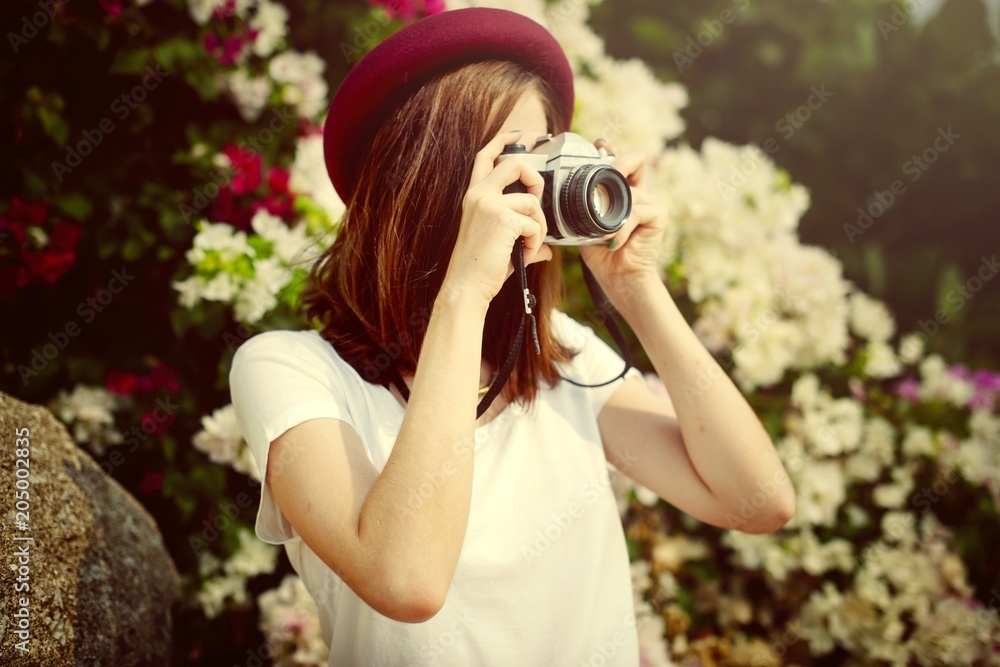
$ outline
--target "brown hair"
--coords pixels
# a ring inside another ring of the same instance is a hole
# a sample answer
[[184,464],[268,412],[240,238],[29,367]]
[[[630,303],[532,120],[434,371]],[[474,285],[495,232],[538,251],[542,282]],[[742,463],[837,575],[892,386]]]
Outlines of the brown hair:
[[[544,80],[511,62],[489,61],[471,64],[437,76],[413,93],[381,126],[359,164],[352,199],[332,246],[314,264],[302,299],[309,317],[318,320],[322,334],[368,382],[387,385],[391,376],[385,369],[394,362],[402,375],[414,372],[431,310],[441,286],[455,244],[475,154],[497,133],[523,93],[535,90],[543,102],[551,133],[564,132]],[[552,333],[550,309],[559,306],[563,297],[561,254],[555,247],[553,260],[528,266],[528,286],[538,301],[535,313],[541,353],[536,356],[529,330],[503,395],[526,405],[535,399],[541,378],[553,387],[560,377],[553,363],[570,360],[572,353]],[[493,299],[486,314],[482,356],[498,371],[511,349],[523,311],[523,299],[516,271]]]

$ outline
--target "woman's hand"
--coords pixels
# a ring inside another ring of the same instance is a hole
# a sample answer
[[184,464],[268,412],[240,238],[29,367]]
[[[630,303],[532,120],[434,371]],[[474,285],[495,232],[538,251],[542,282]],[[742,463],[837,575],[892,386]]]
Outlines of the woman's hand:
[[[660,256],[667,219],[665,208],[662,203],[644,188],[645,156],[641,153],[633,152],[618,157],[613,166],[626,177],[631,188],[633,203],[631,213],[619,231],[613,235],[608,245],[589,245],[580,247],[580,254],[613,304],[622,298],[627,298],[629,287],[651,278],[659,281]],[[599,139],[594,143],[598,148],[603,147],[614,155],[615,151],[612,143]]]
[[[552,259],[552,249],[543,243],[547,226],[540,204],[544,183],[540,174],[519,158],[510,158],[494,166],[505,146],[516,142],[522,134],[518,131],[499,134],[477,153],[468,188],[463,201],[463,210],[458,235],[442,288],[483,298],[487,306],[514,270],[511,260],[512,249],[517,238],[524,236],[524,259],[526,265]],[[529,192],[504,194],[503,189],[519,180]]]

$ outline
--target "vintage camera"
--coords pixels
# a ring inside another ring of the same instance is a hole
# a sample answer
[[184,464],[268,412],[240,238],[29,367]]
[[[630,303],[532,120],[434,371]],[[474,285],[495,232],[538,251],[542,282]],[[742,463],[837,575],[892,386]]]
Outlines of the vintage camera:
[[[554,245],[587,245],[607,242],[607,236],[618,231],[630,213],[632,204],[631,192],[625,176],[611,166],[613,158],[579,135],[568,132],[554,136],[550,134],[539,139],[530,154],[521,143],[508,145],[496,163],[514,156],[520,157],[540,173],[545,182],[541,204],[547,224],[546,243]],[[507,187],[504,192],[526,192],[524,185],[518,182]]]

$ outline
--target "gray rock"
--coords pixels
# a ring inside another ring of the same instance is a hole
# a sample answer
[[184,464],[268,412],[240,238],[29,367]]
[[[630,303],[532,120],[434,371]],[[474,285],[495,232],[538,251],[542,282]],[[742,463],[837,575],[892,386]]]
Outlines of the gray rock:
[[[0,391],[0,517],[0,636],[0,664],[6,667],[74,665],[121,667],[137,665],[169,665],[171,657],[172,605],[179,596],[179,577],[153,518],[123,487],[102,471],[90,456],[73,442],[63,425],[45,408],[26,404]],[[30,514],[26,531],[16,523],[25,518],[17,513],[16,429],[29,429],[28,501]],[[26,652],[17,648],[27,624]]]

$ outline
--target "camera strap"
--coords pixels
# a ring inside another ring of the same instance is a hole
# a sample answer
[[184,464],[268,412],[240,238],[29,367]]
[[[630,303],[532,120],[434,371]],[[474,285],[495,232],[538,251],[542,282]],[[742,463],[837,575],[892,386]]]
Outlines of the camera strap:
[[[525,333],[525,325],[527,318],[531,318],[531,333],[536,355],[541,353],[537,332],[537,324],[533,310],[537,304],[537,298],[530,293],[527,283],[527,276],[523,253],[523,237],[517,237],[512,252],[512,261],[519,276],[524,300],[524,310],[521,315],[521,322],[510,352],[492,385],[477,407],[477,419],[484,414],[506,384],[513,369],[522,346]],[[594,303],[598,308],[602,322],[606,324],[625,362],[625,367],[619,375],[603,383],[590,385],[580,383],[562,376],[560,378],[576,386],[592,388],[604,386],[616,381],[624,376],[632,366],[632,357],[631,352],[613,316],[613,307],[607,299],[586,263],[581,261],[584,278]],[[391,375],[391,380],[397,387],[405,401],[409,401],[409,390],[399,373],[395,363],[391,363],[387,370]]]

